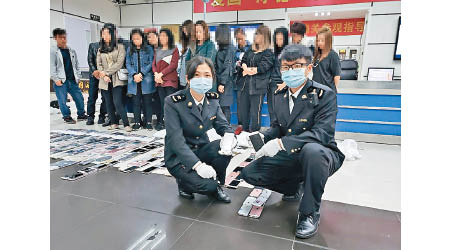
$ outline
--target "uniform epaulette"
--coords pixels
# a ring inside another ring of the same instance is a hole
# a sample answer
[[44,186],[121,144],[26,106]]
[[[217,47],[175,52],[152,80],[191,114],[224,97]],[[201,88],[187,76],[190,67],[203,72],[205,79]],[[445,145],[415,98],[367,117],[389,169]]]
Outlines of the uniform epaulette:
[[186,95],[184,94],[173,94],[175,95],[171,95],[171,97],[174,103],[182,102],[182,101],[186,100]]
[[315,82],[313,82],[312,86],[311,86],[307,89],[307,93],[317,93],[319,99],[321,99],[322,98],[325,91],[326,90],[322,87],[324,86]]
[[219,94],[215,92],[207,92],[206,95],[207,98],[210,99],[219,99]]
[[274,95],[281,94],[281,93],[285,93],[288,89],[287,85],[285,88],[284,86],[284,88],[279,90],[277,89],[274,93]]

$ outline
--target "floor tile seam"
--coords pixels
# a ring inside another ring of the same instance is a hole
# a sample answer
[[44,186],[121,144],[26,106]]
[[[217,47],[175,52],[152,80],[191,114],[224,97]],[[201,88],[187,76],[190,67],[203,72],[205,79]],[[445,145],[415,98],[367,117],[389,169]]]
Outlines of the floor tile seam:
[[[246,232],[260,235],[269,237],[283,240],[287,241],[292,242],[292,239],[281,237],[277,236],[249,230],[245,230],[245,229],[228,226],[211,222],[207,221],[201,220],[196,219],[195,222],[197,222],[204,223],[221,227],[235,230],[243,232]],[[337,250],[335,249],[318,245],[310,243],[300,241],[296,241],[294,242],[298,243],[319,248],[330,250]]]

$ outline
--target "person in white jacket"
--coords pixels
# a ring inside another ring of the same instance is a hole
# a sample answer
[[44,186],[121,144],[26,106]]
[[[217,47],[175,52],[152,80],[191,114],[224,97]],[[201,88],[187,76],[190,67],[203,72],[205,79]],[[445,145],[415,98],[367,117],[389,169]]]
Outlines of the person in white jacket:
[[53,38],[56,40],[57,46],[52,46],[50,53],[50,76],[53,81],[53,87],[55,91],[60,109],[64,120],[66,123],[73,124],[77,122],[71,117],[71,112],[69,108],[66,104],[67,100],[67,94],[70,93],[77,107],[77,120],[80,121],[87,119],[84,108],[84,99],[78,84],[78,82],[81,77],[76,53],[74,50],[67,46],[66,31],[63,29],[57,28],[53,30]]

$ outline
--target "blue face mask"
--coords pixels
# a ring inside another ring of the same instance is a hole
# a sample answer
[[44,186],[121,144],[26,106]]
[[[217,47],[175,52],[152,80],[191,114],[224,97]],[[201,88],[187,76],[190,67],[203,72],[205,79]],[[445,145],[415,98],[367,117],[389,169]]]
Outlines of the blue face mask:
[[207,78],[201,77],[199,78],[192,78],[190,81],[190,88],[197,92],[198,93],[203,94],[205,93],[212,88],[212,84],[213,82],[212,78]]
[[305,68],[301,68],[299,69],[292,69],[282,72],[282,79],[286,84],[289,88],[296,88],[298,87],[305,82],[306,78],[307,79],[305,75]]

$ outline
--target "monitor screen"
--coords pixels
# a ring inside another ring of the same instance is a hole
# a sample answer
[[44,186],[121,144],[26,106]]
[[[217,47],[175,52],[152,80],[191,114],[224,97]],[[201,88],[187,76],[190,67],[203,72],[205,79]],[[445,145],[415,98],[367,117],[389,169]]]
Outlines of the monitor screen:
[[402,50],[401,43],[401,17],[399,17],[398,25],[397,36],[395,47],[394,54],[394,60],[401,60],[401,48]]

